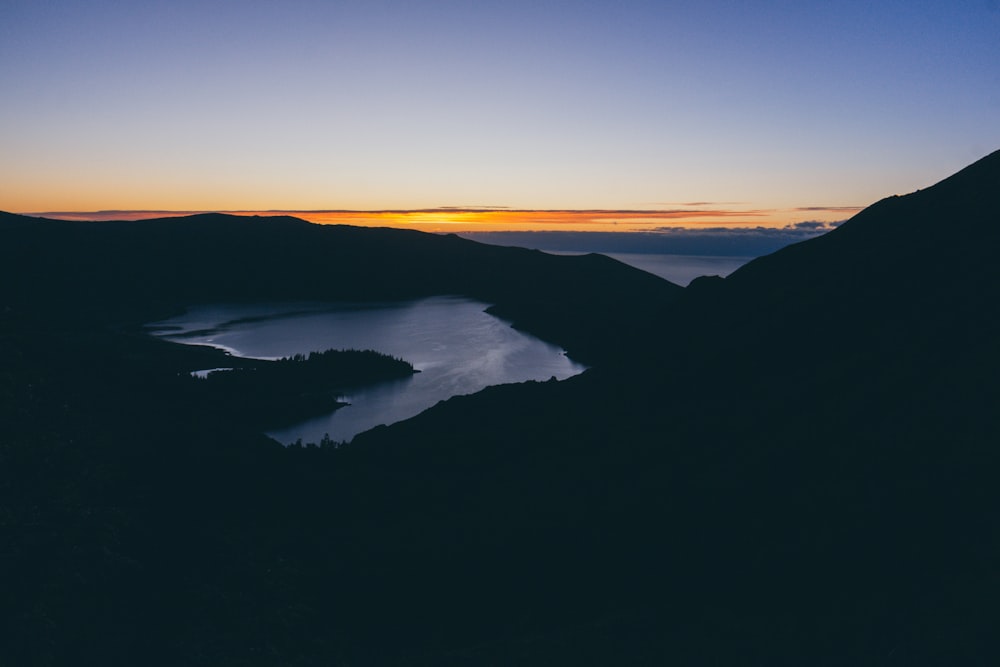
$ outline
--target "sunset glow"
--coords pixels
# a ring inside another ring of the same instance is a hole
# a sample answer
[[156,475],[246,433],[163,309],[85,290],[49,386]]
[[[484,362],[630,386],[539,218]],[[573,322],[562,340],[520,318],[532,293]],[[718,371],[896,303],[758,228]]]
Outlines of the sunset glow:
[[[403,228],[435,233],[514,231],[541,231],[646,232],[682,228],[736,228],[759,227],[780,228],[803,221],[832,222],[843,220],[858,211],[861,207],[810,207],[806,209],[763,210],[687,209],[655,210],[520,210],[498,209],[440,209],[385,211],[220,211],[225,213],[266,216],[289,215],[320,224],[344,224],[357,226]],[[98,211],[94,212],[37,212],[39,216],[72,220],[134,220],[185,215],[204,211]]]
[[675,227],[780,227],[801,222],[840,220],[884,197],[921,188],[999,147],[1000,13],[993,2],[911,3],[904,12],[891,3],[849,2],[782,7],[768,3],[589,2],[570,11],[564,3],[329,2],[243,3],[177,1],[164,5],[14,1],[0,11],[0,210],[17,213],[65,212],[82,219],[134,218],[199,211],[289,213],[317,222],[392,226],[438,232],[515,230],[644,231]]

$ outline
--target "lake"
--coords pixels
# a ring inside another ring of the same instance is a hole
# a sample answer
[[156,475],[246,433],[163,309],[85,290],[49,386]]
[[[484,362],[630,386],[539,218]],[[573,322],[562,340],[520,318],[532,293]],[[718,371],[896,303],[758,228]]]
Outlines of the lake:
[[268,433],[285,445],[298,440],[317,443],[326,433],[334,440],[348,441],[361,432],[381,424],[389,424],[406,419],[452,396],[477,392],[491,385],[555,378],[561,380],[582,372],[586,367],[569,359],[561,349],[510,327],[509,323],[484,312],[488,304],[460,297],[435,297],[410,302],[369,304],[274,304],[198,306],[178,317],[150,324],[154,334],[179,343],[215,346],[237,356],[270,359],[329,349],[372,349],[404,359],[420,371],[410,378],[383,383],[342,396],[350,405],[331,414]]

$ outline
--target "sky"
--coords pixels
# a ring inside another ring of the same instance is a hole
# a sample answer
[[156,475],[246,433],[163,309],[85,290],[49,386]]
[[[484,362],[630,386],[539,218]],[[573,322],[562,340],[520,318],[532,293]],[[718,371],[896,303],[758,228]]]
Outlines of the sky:
[[672,226],[789,226],[801,221],[837,221],[882,198],[930,185],[1000,147],[1000,0],[696,1],[445,1],[175,0],[168,2],[0,0],[0,210],[18,212],[171,211],[297,211],[310,220],[424,228],[649,230]]

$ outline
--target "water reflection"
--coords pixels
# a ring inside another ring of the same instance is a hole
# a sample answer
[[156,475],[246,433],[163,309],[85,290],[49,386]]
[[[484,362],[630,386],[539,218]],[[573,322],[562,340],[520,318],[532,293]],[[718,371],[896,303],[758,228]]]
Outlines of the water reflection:
[[274,438],[287,444],[301,438],[304,442],[319,441],[326,433],[335,440],[350,440],[356,434],[373,427],[409,418],[451,396],[472,393],[491,385],[533,380],[564,379],[583,371],[585,367],[570,360],[559,348],[511,328],[509,324],[484,312],[488,304],[458,297],[436,297],[412,302],[371,304],[274,304],[202,306],[176,318],[156,323],[157,335],[183,343],[215,346],[240,356],[271,359],[325,349],[372,349],[405,359],[421,372],[409,378],[378,385],[344,397],[351,405],[328,415],[269,433]]

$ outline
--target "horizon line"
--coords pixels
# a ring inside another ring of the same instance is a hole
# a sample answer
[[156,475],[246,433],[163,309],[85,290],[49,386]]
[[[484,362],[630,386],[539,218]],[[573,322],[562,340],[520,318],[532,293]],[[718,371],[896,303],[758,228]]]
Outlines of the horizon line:
[[[86,222],[137,221],[146,219],[180,217],[215,213],[242,216],[294,216],[316,224],[342,224],[366,227],[393,227],[430,232],[555,231],[653,232],[668,228],[709,229],[783,228],[806,222],[826,225],[842,221],[845,215],[859,212],[864,207],[832,206],[806,206],[789,208],[739,209],[718,208],[626,209],[525,209],[470,207],[450,207],[365,210],[343,209],[247,209],[233,210],[110,209],[91,211],[48,211],[19,213],[23,215]],[[804,219],[805,214],[812,214],[809,220]]]
[[695,207],[718,205],[708,202],[678,204],[687,208],[519,208],[500,206],[448,206],[413,208],[360,209],[336,208],[301,209],[291,208],[280,208],[264,209],[260,208],[238,209],[221,208],[209,209],[162,209],[156,208],[134,209],[103,209],[93,210],[5,211],[14,214],[30,216],[59,215],[147,214],[194,215],[210,213],[231,214],[281,214],[292,213],[313,214],[318,213],[353,214],[459,213],[565,213],[588,214],[690,214],[762,215],[783,210],[806,212],[836,211],[841,212],[862,210],[866,206],[801,206],[785,208],[745,209],[708,209]]

